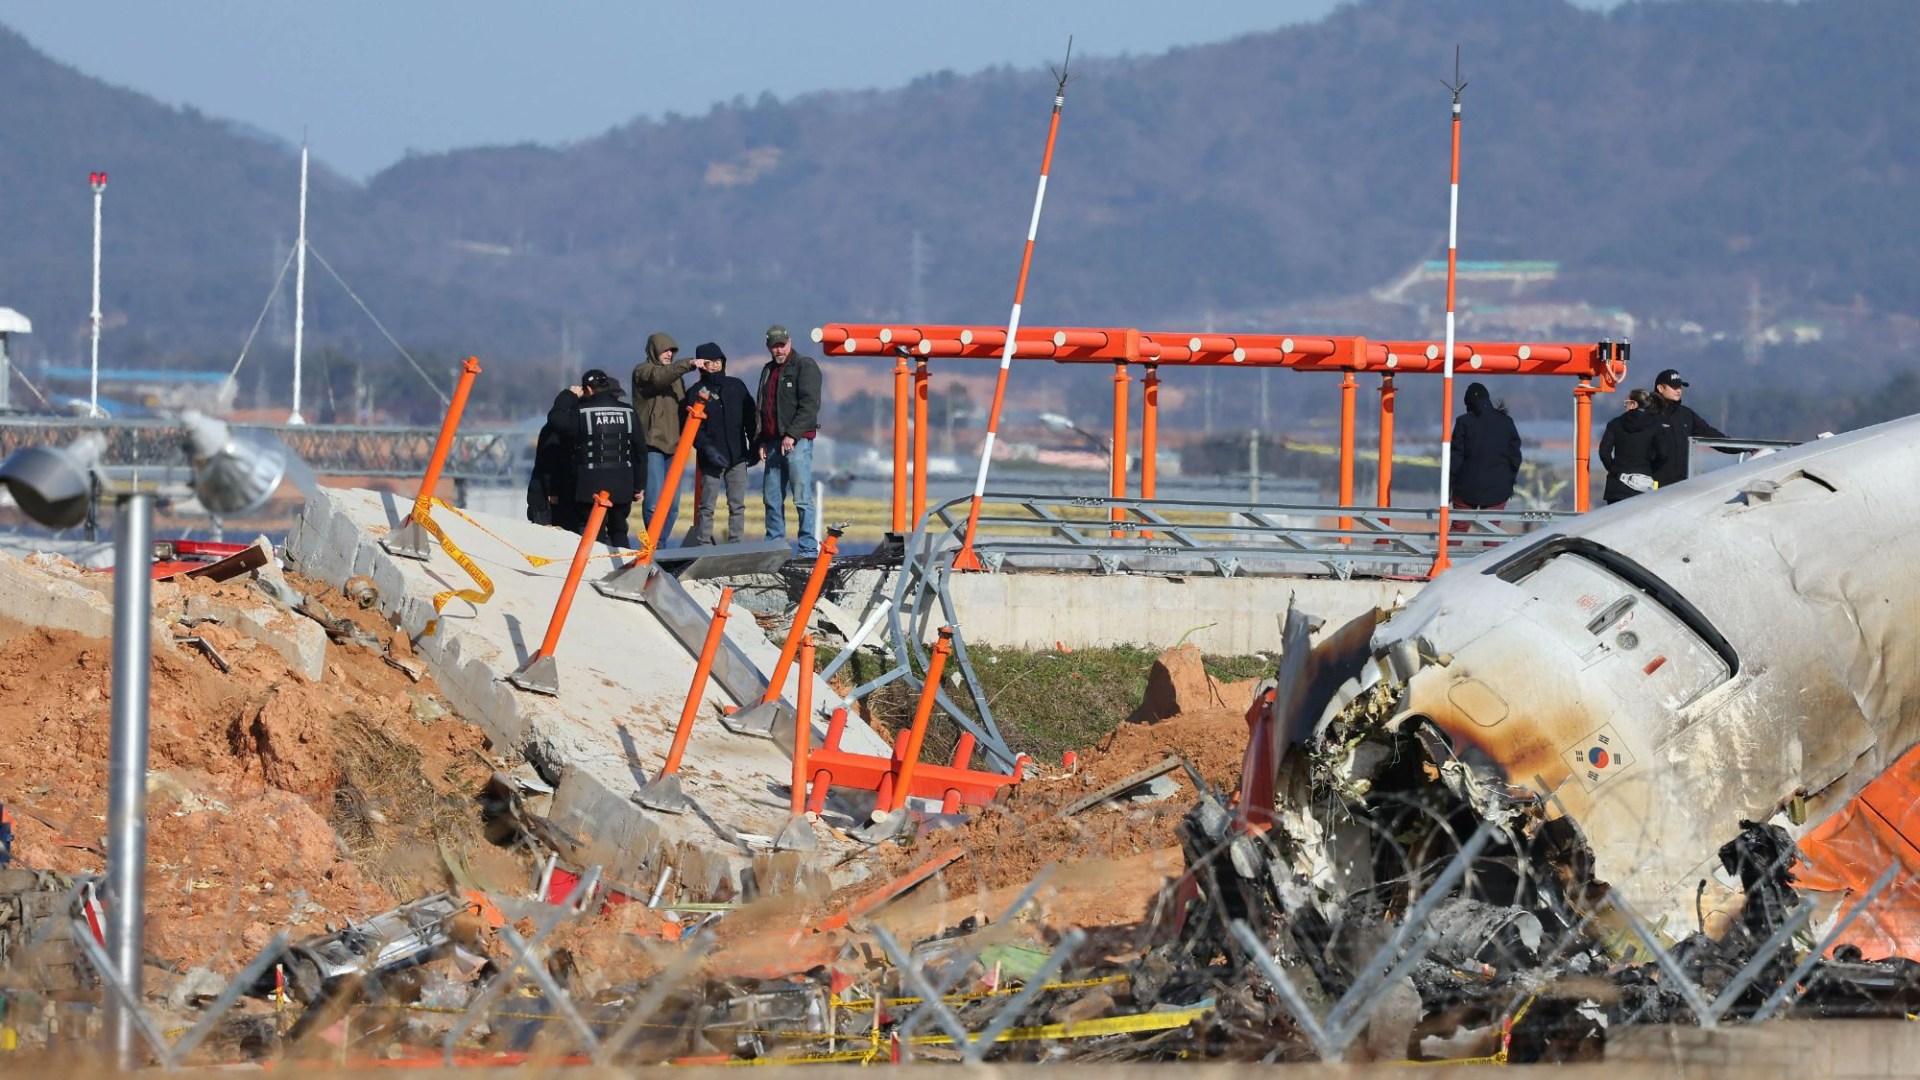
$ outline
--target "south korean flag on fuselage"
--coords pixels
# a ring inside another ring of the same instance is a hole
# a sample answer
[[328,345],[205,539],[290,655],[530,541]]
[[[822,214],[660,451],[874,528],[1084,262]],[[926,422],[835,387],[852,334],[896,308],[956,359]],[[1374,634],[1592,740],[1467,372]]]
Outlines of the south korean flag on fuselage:
[[1579,779],[1585,789],[1591,791],[1627,769],[1635,760],[1623,739],[1612,724],[1606,724],[1564,752],[1563,757],[1575,777]]

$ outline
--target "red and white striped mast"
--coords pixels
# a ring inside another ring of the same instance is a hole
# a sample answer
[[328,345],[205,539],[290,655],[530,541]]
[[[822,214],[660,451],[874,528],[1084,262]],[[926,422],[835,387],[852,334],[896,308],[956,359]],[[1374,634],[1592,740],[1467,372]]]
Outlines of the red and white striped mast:
[[974,549],[975,536],[1006,389],[1037,232],[1064,102],[1064,90],[1069,80],[1068,68],[1072,41],[1070,37],[1062,68],[1054,72],[1057,84],[1045,150],[997,378],[962,544],[954,559],[953,567],[962,570],[977,570],[982,568]]
[[1456,45],[1456,71],[1453,83],[1442,81],[1452,93],[1450,187],[1443,376],[1443,422],[1441,432],[1439,517],[1436,558],[1428,576],[1437,575],[1449,567],[1448,550],[1450,531],[1451,488],[1450,483],[1455,325],[1456,277],[1461,115],[1461,94],[1466,84],[1460,78],[1460,52]]

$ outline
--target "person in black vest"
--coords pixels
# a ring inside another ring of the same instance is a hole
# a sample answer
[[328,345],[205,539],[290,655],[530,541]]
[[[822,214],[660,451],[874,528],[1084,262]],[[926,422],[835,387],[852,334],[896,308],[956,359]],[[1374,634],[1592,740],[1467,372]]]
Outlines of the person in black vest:
[[[1521,441],[1516,427],[1503,406],[1494,405],[1484,384],[1472,381],[1465,392],[1465,411],[1455,419],[1451,440],[1450,493],[1452,509],[1481,510],[1503,510],[1511,498],[1522,461]],[[1466,522],[1453,521],[1451,531],[1467,532]]]
[[584,374],[581,384],[584,395],[569,403],[561,400],[549,414],[549,421],[560,434],[563,459],[572,464],[573,488],[561,496],[571,501],[576,518],[571,525],[573,532],[583,530],[595,493],[606,490],[612,504],[603,519],[598,539],[610,546],[629,546],[629,514],[641,488],[639,468],[647,448],[632,406],[622,400],[619,384],[602,370],[592,369]]
[[725,374],[727,358],[716,342],[700,344],[695,351],[695,363],[702,374],[694,390],[706,392],[704,418],[695,437],[694,448],[701,485],[694,527],[685,541],[686,546],[718,543],[713,525],[722,488],[728,501],[728,540],[736,542],[746,539],[747,470],[757,459],[756,446],[759,435],[759,416],[749,389],[741,379]]
[[574,520],[574,505],[572,501],[573,469],[562,445],[561,432],[552,419],[556,412],[568,409],[585,393],[582,387],[574,386],[562,390],[550,407],[548,421],[541,427],[536,438],[534,463],[527,490],[527,515],[530,522],[580,532],[581,524]]
[[[1682,403],[1685,388],[1689,386],[1677,370],[1667,369],[1660,372],[1655,381],[1653,392],[1656,399],[1648,401],[1658,424],[1664,460],[1652,477],[1662,487],[1687,479],[1689,472],[1690,440],[1694,438],[1726,439],[1726,435],[1709,424],[1688,406]],[[1738,454],[1737,448],[1719,448],[1721,453]]]
[[1659,484],[1654,480],[1665,460],[1665,447],[1662,442],[1658,416],[1651,402],[1652,395],[1645,389],[1634,389],[1628,395],[1621,413],[1606,424],[1597,453],[1606,474],[1603,498],[1608,505],[1657,488]]

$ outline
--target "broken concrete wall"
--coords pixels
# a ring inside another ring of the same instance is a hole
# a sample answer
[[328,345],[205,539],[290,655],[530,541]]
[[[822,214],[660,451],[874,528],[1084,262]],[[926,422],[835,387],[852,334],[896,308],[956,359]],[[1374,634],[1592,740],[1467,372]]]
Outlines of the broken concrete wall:
[[[784,820],[790,763],[772,741],[728,734],[716,720],[721,706],[738,705],[714,679],[705,690],[681,775],[701,813],[675,816],[640,810],[632,796],[660,766],[691,683],[695,659],[646,606],[608,598],[583,585],[578,591],[555,654],[560,693],[553,697],[516,688],[504,678],[525,666],[543,638],[578,538],[567,532],[521,522],[464,517],[444,511],[435,519],[494,584],[493,597],[479,605],[453,598],[436,614],[434,595],[477,585],[437,546],[429,562],[392,557],[377,542],[400,524],[407,506],[388,494],[329,488],[310,500],[287,541],[288,557],[302,572],[338,585],[361,575],[371,580],[377,606],[410,637],[454,708],[485,730],[496,745],[525,759],[554,790],[546,814],[562,856],[581,865],[596,864],[615,882],[652,881],[663,862],[675,864],[679,881],[695,896],[737,893],[752,862],[752,838],[772,836]],[[751,660],[769,670],[778,651],[745,614],[735,614],[725,633]],[[848,724],[846,746],[861,753],[886,753],[885,743],[857,720]],[[604,552],[598,550],[586,577],[597,580],[613,568]],[[712,604],[703,585],[689,590],[701,603]],[[816,705],[838,700],[817,690]],[[826,725],[816,717],[816,739]]]

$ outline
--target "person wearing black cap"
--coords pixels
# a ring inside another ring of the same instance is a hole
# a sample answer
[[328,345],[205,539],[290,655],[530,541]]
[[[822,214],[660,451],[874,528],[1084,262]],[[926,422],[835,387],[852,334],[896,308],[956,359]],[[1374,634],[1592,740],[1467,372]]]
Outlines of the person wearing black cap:
[[629,514],[640,490],[640,463],[644,461],[646,445],[633,407],[621,399],[619,383],[601,369],[591,369],[581,377],[582,396],[567,403],[565,393],[549,414],[548,422],[559,433],[561,457],[572,465],[572,488],[559,496],[571,501],[574,515],[569,526],[574,532],[582,531],[596,492],[607,491],[612,504],[604,516],[598,539],[605,544],[624,547],[629,545]]
[[[1522,461],[1521,441],[1515,425],[1503,406],[1495,406],[1484,383],[1471,382],[1465,393],[1465,411],[1456,418],[1451,440],[1450,491],[1452,509],[1503,510],[1511,497]],[[1466,532],[1466,522],[1454,521],[1451,531]]]
[[[1682,401],[1687,383],[1676,369],[1665,369],[1657,376],[1654,386],[1653,413],[1659,425],[1661,461],[1652,475],[1658,485],[1664,487],[1686,479],[1689,471],[1690,440],[1694,438],[1725,439],[1726,435],[1710,425]],[[1728,449],[1722,452],[1735,453],[1739,451]]]
[[736,542],[746,539],[745,504],[748,468],[754,461],[759,432],[758,412],[745,382],[725,373],[726,355],[715,342],[697,346],[694,360],[703,373],[695,388],[706,391],[705,416],[693,440],[700,482],[695,523],[684,543],[688,546],[718,543],[713,523],[722,488],[728,501],[728,540]]
[[769,327],[764,338],[770,359],[761,372],[759,386],[761,453],[766,466],[763,481],[766,539],[785,539],[785,501],[791,496],[799,520],[796,557],[809,560],[818,557],[817,516],[812,479],[813,442],[817,431],[823,383],[818,362],[794,351],[787,328],[777,324]]

